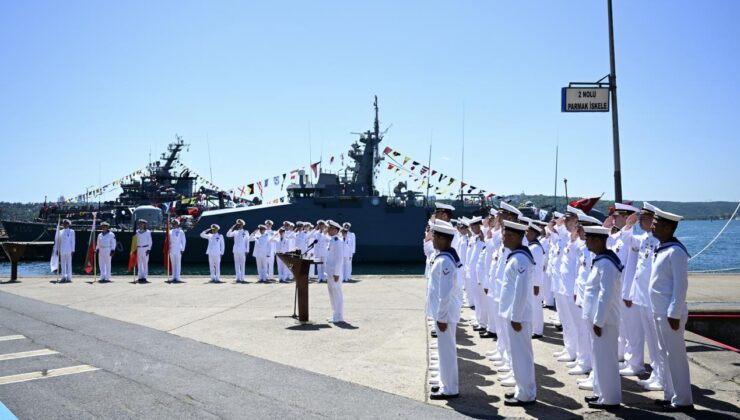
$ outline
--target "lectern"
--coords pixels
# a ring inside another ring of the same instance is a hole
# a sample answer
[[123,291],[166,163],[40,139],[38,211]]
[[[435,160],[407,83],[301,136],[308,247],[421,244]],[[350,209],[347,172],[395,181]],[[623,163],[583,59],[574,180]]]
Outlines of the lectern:
[[298,314],[297,320],[301,323],[309,323],[309,266],[315,262],[312,260],[303,258],[299,252],[293,253],[277,253],[278,258],[291,270],[296,280],[295,286],[296,288],[296,297],[294,300],[294,318],[295,316],[295,300],[297,300]]
[[5,242],[1,244],[4,251],[11,263],[11,275],[9,283],[16,283],[18,278],[17,271],[18,263],[21,258],[29,247],[52,246],[54,242]]

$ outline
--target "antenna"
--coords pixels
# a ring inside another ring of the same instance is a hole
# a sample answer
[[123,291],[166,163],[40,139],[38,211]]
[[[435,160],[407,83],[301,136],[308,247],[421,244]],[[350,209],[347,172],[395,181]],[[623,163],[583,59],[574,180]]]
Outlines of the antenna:
[[558,153],[559,145],[560,144],[556,143],[556,147],[555,166],[555,181],[554,196],[553,211],[557,211],[557,197],[558,175]]
[[208,133],[207,134],[207,146],[208,154],[209,170],[210,182],[213,183],[212,170],[212,166],[210,149],[210,145]]
[[[309,155],[309,169],[313,163],[312,160],[312,143],[311,123],[309,120],[308,125],[308,135]],[[309,174],[310,179],[312,184],[313,182],[312,175],[310,175],[314,172],[311,170]]]
[[433,134],[433,130],[430,130],[430,134],[429,157],[428,162],[427,177],[426,200],[426,205],[428,206],[429,199],[429,195],[431,176],[431,168],[432,150]]
[[462,149],[461,164],[460,195],[460,199],[463,206],[464,205],[463,189],[462,184],[464,177],[465,150],[465,102],[463,99],[462,110]]

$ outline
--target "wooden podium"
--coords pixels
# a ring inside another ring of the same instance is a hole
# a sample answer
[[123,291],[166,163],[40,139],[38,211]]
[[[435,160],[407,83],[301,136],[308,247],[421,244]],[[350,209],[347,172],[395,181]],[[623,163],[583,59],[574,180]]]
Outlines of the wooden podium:
[[292,317],[295,317],[295,300],[297,300],[298,312],[297,320],[301,323],[309,323],[309,268],[314,261],[303,258],[298,251],[294,253],[277,253],[278,258],[291,270],[296,280],[296,297],[294,301],[294,313]]
[[53,242],[5,242],[1,244],[4,251],[11,263],[11,275],[10,279],[7,283],[13,283],[18,282],[17,277],[18,279],[17,270],[19,261],[29,247],[36,247],[53,246]]

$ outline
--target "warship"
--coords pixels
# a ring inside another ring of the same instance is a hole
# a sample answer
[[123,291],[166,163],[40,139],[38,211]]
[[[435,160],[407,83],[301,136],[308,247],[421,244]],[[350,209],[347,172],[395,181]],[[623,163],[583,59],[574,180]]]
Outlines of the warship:
[[[378,152],[385,133],[380,131],[377,95],[373,104],[375,117],[372,129],[361,133],[348,152],[351,162],[345,170],[335,173],[320,171],[316,180],[311,183],[305,171],[299,171],[296,180],[286,187],[287,197],[281,203],[233,202],[225,191],[201,191],[212,203],[196,207],[176,206],[174,210],[162,203],[173,202],[180,203],[180,198],[194,196],[194,178],[188,173],[172,174],[173,163],[186,145],[180,137],[169,148],[169,155],[163,155],[164,163],[157,162],[149,165],[150,174],[138,182],[122,185],[123,192],[116,201],[97,208],[99,219],[110,222],[118,243],[113,262],[128,262],[130,245],[137,218],[148,219],[153,239],[150,262],[163,262],[165,228],[167,217],[179,217],[186,232],[187,246],[182,261],[186,263],[207,263],[206,241],[198,236],[213,224],[219,224],[223,234],[239,219],[245,220],[247,229],[252,231],[266,220],[273,220],[277,226],[284,221],[331,219],[340,222],[351,222],[358,239],[354,261],[358,263],[394,263],[423,261],[422,240],[425,225],[434,208],[435,198],[398,186],[391,195],[382,195],[376,186],[376,169],[384,157]],[[43,217],[33,222],[2,221],[11,241],[49,241],[53,239],[59,214],[70,214],[70,209],[42,210]],[[490,198],[480,194],[463,194],[445,202],[456,207],[455,217],[487,214],[493,204]],[[84,259],[91,226],[90,212],[96,207],[92,205],[78,212],[89,216],[73,220],[76,237],[75,261]],[[232,261],[231,240],[227,240],[224,261]]]

